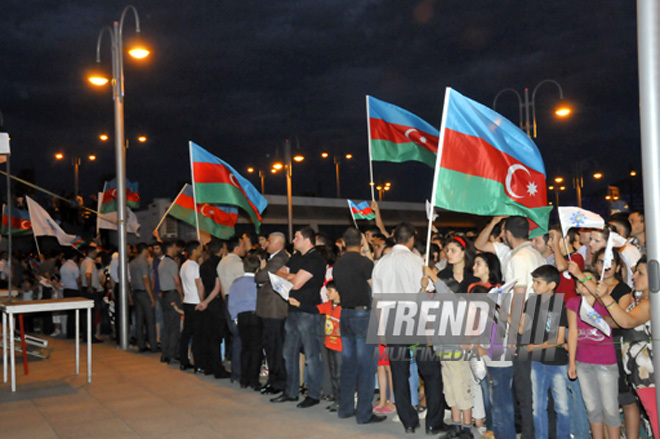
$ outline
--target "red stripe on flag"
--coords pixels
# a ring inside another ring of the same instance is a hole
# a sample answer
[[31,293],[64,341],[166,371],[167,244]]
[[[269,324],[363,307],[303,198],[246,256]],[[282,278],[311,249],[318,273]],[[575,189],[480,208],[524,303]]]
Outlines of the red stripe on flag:
[[[21,230],[31,230],[31,224],[30,220],[26,220],[15,217],[12,217],[11,222],[11,228]],[[8,222],[8,217],[5,215],[3,215],[2,220],[2,225],[6,227]]]
[[[106,203],[115,200],[117,197],[117,189],[110,189],[103,193],[102,198],[102,203]],[[128,202],[140,202],[140,198],[139,193],[131,192],[127,187],[126,192],[126,198]]]
[[[504,185],[508,196],[517,202],[527,207],[533,208],[547,206],[546,181],[545,175],[525,165],[518,160],[498,150],[481,138],[464,134],[447,128],[445,132],[445,137],[440,167],[447,169],[496,181]],[[510,180],[507,186],[507,179],[508,175]]]
[[353,214],[357,214],[368,215],[373,214],[373,210],[369,207],[366,208],[362,210],[360,210],[354,207],[351,207],[351,210]]
[[224,165],[204,162],[193,162],[193,183],[209,183],[216,184],[220,183],[229,184],[239,189],[253,210],[260,221],[262,220],[261,214],[252,202],[242,187],[234,176]]
[[419,146],[424,148],[434,153],[437,153],[439,138],[437,136],[421,131],[416,128],[397,124],[389,123],[381,119],[370,118],[370,134],[372,139],[384,140],[396,143],[408,143],[413,142]]
[[196,210],[200,215],[212,219],[215,223],[232,227],[237,223],[238,213],[228,213],[209,204],[198,204],[195,209],[195,205],[193,197],[181,193],[174,203],[184,208],[191,210]]

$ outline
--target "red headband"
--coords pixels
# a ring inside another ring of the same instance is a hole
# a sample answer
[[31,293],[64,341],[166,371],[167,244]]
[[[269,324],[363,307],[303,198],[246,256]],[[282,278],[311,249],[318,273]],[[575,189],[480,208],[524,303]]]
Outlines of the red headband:
[[461,246],[464,250],[466,247],[466,243],[464,239],[458,236],[455,236],[451,239],[457,241]]

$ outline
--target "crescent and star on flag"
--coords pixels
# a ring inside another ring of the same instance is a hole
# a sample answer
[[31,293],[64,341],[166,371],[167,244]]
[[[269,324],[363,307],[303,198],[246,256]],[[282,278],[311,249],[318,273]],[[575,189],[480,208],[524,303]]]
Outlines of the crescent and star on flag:
[[526,188],[528,193],[525,195],[516,194],[512,188],[512,183],[514,175],[517,171],[524,171],[528,176],[532,176],[526,167],[520,164],[515,164],[508,167],[507,174],[505,180],[505,188],[507,193],[511,198],[520,199],[526,196],[533,197],[538,193],[538,187],[536,183],[532,181],[528,181]]

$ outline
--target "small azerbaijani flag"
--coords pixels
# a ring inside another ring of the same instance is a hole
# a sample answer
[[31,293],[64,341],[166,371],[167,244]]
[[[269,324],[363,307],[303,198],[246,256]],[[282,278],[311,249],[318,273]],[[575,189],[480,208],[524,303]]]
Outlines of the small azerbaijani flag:
[[392,104],[367,96],[367,110],[369,133],[370,160],[395,162],[416,161],[424,163],[433,168],[435,164],[438,147],[438,130],[424,120],[410,112]]
[[352,217],[355,220],[361,219],[370,220],[375,219],[376,216],[374,212],[367,201],[363,201],[356,204],[351,199],[347,200]]
[[600,215],[582,208],[571,206],[566,207],[558,207],[558,214],[562,230],[562,235],[566,236],[570,228],[586,228],[603,229],[605,224],[604,220]]
[[[28,210],[19,209],[14,206],[11,209],[11,221],[8,219],[6,205],[3,205],[2,210],[2,222],[0,228],[0,233],[3,235],[7,235],[11,227],[11,233],[15,236],[28,235],[32,233],[32,228]],[[7,225],[10,224],[10,227]]]
[[579,313],[581,320],[590,325],[596,328],[602,332],[609,337],[611,334],[611,328],[605,321],[602,317],[583,297],[581,301]]
[[[105,183],[101,203],[100,212],[105,213],[117,211],[117,182],[116,178],[110,181]],[[126,179],[126,204],[128,208],[135,209],[139,208],[140,202],[140,197],[138,189],[138,182],[132,182]]]
[[221,239],[228,239],[234,235],[235,229],[234,229],[238,216],[238,209],[233,206],[228,206],[204,203],[195,205],[192,186],[186,182],[184,187],[174,201],[168,213],[172,216],[189,224],[196,227],[197,223],[197,219],[199,219],[199,229]]

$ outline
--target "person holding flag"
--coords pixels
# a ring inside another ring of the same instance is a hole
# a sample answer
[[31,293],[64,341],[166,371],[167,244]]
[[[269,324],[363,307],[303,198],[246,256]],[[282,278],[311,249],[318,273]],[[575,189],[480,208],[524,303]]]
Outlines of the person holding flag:
[[[633,332],[624,338],[621,348],[625,373],[643,405],[651,423],[654,437],[659,437],[657,404],[652,353],[651,310],[649,295],[649,280],[647,259],[644,255],[637,264],[634,274],[634,289],[642,294],[636,297],[632,292],[617,301],[604,281],[599,282],[596,293],[598,298],[610,313],[609,324],[623,328],[632,328]],[[639,433],[639,416],[637,416],[637,430],[633,432],[626,431],[628,437],[636,437]]]
[[[568,377],[572,380],[578,380],[583,399],[586,406],[593,439],[603,439],[606,430],[608,438],[619,438],[621,425],[618,400],[618,371],[614,342],[611,332],[605,333],[580,318],[580,307],[585,301],[600,316],[607,316],[608,312],[605,306],[594,298],[583,283],[578,283],[577,290],[580,296],[572,298],[567,302],[568,334],[567,338],[569,357]],[[595,271],[584,271],[589,275],[596,276]]]

